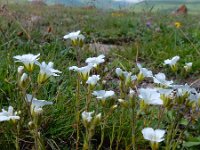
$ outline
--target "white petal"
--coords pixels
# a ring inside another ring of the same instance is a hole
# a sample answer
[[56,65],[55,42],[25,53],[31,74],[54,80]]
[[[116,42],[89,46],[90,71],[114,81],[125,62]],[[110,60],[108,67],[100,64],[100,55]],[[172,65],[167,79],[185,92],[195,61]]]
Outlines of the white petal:
[[142,132],[144,139],[152,141],[152,139],[154,135],[154,129],[150,128],[144,128],[142,131]]

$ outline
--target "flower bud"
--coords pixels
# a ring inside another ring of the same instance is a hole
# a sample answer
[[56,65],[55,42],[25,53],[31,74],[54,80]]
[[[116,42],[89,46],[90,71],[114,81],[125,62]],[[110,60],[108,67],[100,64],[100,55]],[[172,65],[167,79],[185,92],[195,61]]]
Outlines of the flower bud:
[[31,120],[28,124],[28,125],[31,130],[35,128],[35,126],[33,122]]
[[122,99],[118,99],[118,101],[123,107],[127,108],[128,106],[128,105],[127,101],[126,101]]
[[140,82],[144,79],[144,75],[141,73],[140,72],[137,76],[137,81]]
[[18,70],[18,74],[21,75],[23,74],[24,70],[24,66],[19,66],[17,72]]
[[101,119],[101,113],[100,113],[94,117],[93,123],[95,126],[99,124]]
[[23,73],[20,79],[19,84],[21,88],[25,88],[27,84],[28,80],[28,75],[25,73]]

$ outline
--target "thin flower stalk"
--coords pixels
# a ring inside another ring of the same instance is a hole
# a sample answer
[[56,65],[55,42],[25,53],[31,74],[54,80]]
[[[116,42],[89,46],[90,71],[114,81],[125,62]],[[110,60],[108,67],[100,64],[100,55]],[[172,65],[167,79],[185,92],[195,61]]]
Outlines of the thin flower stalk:
[[136,99],[132,96],[130,97],[131,111],[131,121],[132,135],[131,141],[132,145],[132,149],[135,150],[136,150],[136,142],[135,144],[136,140],[135,136],[136,134],[136,130],[135,132],[136,128]]
[[78,73],[78,77],[76,91],[76,103],[75,104],[76,108],[75,112],[76,110],[76,116],[75,114],[76,118],[76,150],[80,149],[79,148],[80,133],[79,132],[80,118],[80,79],[81,81],[80,76]]
[[103,115],[104,117],[102,121],[101,130],[101,141],[98,147],[98,150],[100,150],[102,147],[104,140],[105,133],[105,129],[107,122],[108,118],[112,115],[113,111],[118,107],[115,105],[113,107],[112,105],[108,113],[106,110],[107,109],[102,109],[103,111]]

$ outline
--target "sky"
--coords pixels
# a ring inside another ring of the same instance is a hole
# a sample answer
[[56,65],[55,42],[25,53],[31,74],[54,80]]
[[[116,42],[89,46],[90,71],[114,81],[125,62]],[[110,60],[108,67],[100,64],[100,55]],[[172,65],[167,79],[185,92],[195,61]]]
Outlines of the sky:
[[143,0],[112,0],[115,1],[119,1],[123,2],[124,1],[124,2],[137,3],[143,1]]

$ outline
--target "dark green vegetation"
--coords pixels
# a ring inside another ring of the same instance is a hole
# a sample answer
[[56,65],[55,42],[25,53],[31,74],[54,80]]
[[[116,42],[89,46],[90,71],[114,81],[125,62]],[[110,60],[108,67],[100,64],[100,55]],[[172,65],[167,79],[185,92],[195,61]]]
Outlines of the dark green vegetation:
[[[163,61],[176,55],[181,56],[180,65],[183,66],[187,62],[193,62],[193,70],[189,76],[184,79],[179,72],[177,82],[185,83],[187,81],[192,82],[199,78],[200,58],[200,15],[176,16],[172,16],[168,14],[152,13],[146,12],[138,14],[138,13],[122,11],[112,12],[109,11],[105,12],[99,10],[93,9],[66,8],[61,6],[43,6],[25,5],[21,6],[17,5],[11,5],[1,9],[0,31],[0,108],[9,104],[15,105],[19,98],[18,91],[16,84],[16,72],[18,64],[14,62],[13,56],[26,53],[41,54],[41,60],[54,62],[56,68],[62,71],[62,75],[56,79],[52,78],[50,83],[46,84],[43,88],[44,93],[40,93],[39,98],[50,100],[54,102],[54,106],[46,107],[41,131],[46,143],[48,149],[59,149],[74,149],[75,139],[75,130],[74,101],[74,97],[76,82],[76,77],[68,71],[68,67],[76,64],[76,58],[75,53],[69,42],[63,41],[62,36],[72,31],[81,30],[86,37],[86,45],[84,49],[81,53],[83,64],[86,57],[96,56],[96,53],[88,50],[88,43],[101,42],[109,45],[111,44],[117,47],[109,52],[107,56],[105,65],[110,71],[104,70],[102,79],[108,80],[115,76],[114,70],[117,66],[130,71],[135,65],[136,59],[147,67],[155,72],[164,72],[172,78],[175,78],[171,72],[163,66]],[[118,128],[118,121],[111,117],[110,121],[106,129],[104,148],[109,147],[111,143],[107,143],[114,135],[113,143],[113,149],[116,145],[116,139]],[[4,128],[8,123],[1,123],[0,130],[0,141],[1,149],[14,149],[10,139],[14,138],[9,134],[9,131],[5,132]],[[126,121],[121,127],[124,132],[123,137],[120,142],[122,150],[130,139],[131,130],[129,127],[130,122],[127,115]],[[20,136],[22,149],[30,149],[32,140],[25,127]],[[200,142],[199,138],[191,139],[192,136],[197,137],[200,135],[200,125],[195,126],[191,125],[190,128],[192,134],[186,134],[183,140],[188,141]],[[98,144],[99,140],[99,128],[97,128],[93,139],[94,146]],[[142,134],[137,132],[138,138],[137,140],[142,142],[138,147],[142,149],[147,149],[142,140]],[[108,82],[107,89],[114,89],[117,84]],[[181,27],[177,29],[174,24],[177,21],[181,23]],[[110,128],[113,122],[117,122],[114,128]],[[113,116],[118,116],[120,112],[113,113]],[[116,131],[113,136],[111,133],[112,130]],[[150,22],[150,26],[147,26],[147,22]],[[196,149],[200,149],[197,145]]]

